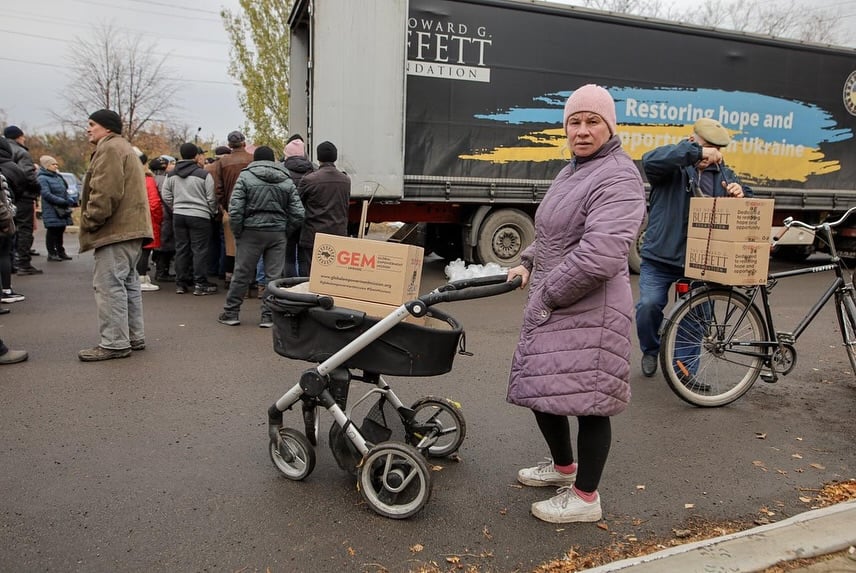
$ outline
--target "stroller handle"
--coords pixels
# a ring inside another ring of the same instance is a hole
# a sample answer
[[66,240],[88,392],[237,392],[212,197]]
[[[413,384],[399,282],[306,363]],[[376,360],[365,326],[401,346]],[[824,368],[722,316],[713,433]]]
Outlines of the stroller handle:
[[482,277],[478,277],[450,282],[425,295],[420,296],[419,300],[429,307],[439,303],[490,297],[510,292],[520,287],[523,278],[517,276],[512,281],[507,280],[507,275],[502,274]]
[[[490,297],[509,292],[520,287],[522,279],[518,277],[509,282],[505,274],[458,280],[444,284],[433,292],[417,297],[427,308],[439,303]],[[307,276],[276,279],[268,283],[265,290],[275,297],[293,303],[309,306],[320,306],[326,310],[333,308],[334,304],[333,298],[329,296],[310,293],[297,293],[286,289],[308,281]]]
[[312,293],[299,293],[287,290],[286,289],[308,281],[308,277],[293,277],[291,278],[283,278],[270,281],[266,286],[266,290],[271,294],[277,298],[283,299],[289,302],[309,306],[319,306],[326,310],[333,308],[334,304],[333,298],[326,295],[320,295]]

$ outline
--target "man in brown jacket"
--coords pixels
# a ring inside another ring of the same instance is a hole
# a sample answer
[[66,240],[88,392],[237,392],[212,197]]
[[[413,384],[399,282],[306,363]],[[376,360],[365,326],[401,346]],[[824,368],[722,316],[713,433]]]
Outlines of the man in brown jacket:
[[86,132],[90,143],[96,145],[85,179],[81,199],[81,213],[79,237],[80,253],[94,249],[95,266],[93,280],[100,333],[99,346],[82,350],[78,354],[80,361],[89,362],[128,357],[132,351],[145,349],[142,297],[136,266],[143,242],[153,237],[144,172],[141,162],[128,141],[121,136],[122,124],[120,116],[111,110],[101,109],[90,115]]
[[239,130],[228,133],[227,140],[231,153],[222,156],[214,165],[213,175],[215,186],[215,192],[222,215],[222,222],[224,237],[224,247],[225,254],[224,261],[225,283],[228,288],[234,268],[236,248],[235,240],[230,228],[228,210],[232,191],[241,171],[253,161],[253,156],[246,151],[246,138]]

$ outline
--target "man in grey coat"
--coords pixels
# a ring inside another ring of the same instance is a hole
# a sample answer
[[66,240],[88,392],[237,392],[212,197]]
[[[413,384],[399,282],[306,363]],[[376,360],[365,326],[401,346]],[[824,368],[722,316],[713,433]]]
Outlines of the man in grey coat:
[[197,163],[198,147],[193,143],[188,142],[181,145],[180,152],[182,159],[166,179],[162,192],[163,202],[172,210],[176,245],[176,294],[185,294],[192,286],[194,295],[201,296],[217,293],[217,286],[207,280],[208,250],[211,222],[217,211],[217,202],[213,177]]

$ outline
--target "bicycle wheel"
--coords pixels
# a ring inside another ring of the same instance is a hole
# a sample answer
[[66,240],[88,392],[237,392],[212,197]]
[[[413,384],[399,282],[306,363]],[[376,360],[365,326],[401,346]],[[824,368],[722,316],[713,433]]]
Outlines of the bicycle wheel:
[[843,343],[854,375],[856,375],[856,300],[852,291],[836,294],[837,315],[840,327]]
[[701,407],[717,407],[731,403],[746,393],[758,377],[764,362],[765,347],[760,343],[766,339],[766,326],[758,310],[745,295],[728,288],[710,288],[695,293],[676,307],[664,322],[661,335],[660,364],[669,386],[682,400]]
[[436,457],[446,457],[456,452],[464,441],[466,434],[466,424],[459,404],[448,399],[429,396],[418,400],[410,407],[414,412],[414,417],[410,422],[405,424],[407,428],[407,442],[429,456]]

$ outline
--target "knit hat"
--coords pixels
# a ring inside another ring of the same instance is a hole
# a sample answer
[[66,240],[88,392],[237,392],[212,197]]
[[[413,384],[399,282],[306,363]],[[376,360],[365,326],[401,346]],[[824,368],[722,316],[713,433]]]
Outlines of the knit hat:
[[275,157],[274,151],[270,147],[266,146],[261,146],[256,148],[253,154],[253,160],[256,161],[263,161],[261,160],[274,161]]
[[198,146],[191,142],[186,142],[180,146],[180,154],[182,159],[186,160],[195,159],[198,154],[199,150]]
[[294,156],[301,157],[305,157],[305,145],[303,141],[299,139],[294,139],[285,146],[284,150],[284,154],[286,158]]
[[301,134],[297,133],[294,133],[296,134],[292,134],[287,140],[286,143],[291,143],[292,141],[297,140],[304,141],[304,140]]
[[47,169],[53,165],[58,164],[57,160],[54,157],[46,155],[42,155],[39,160],[40,164],[43,168]]
[[719,122],[713,119],[707,118],[700,118],[693,124],[693,131],[706,142],[712,145],[723,147],[728,146],[731,140],[730,134],[724,126]]
[[229,146],[235,148],[240,146],[240,144],[246,141],[244,134],[239,131],[233,131],[228,134],[227,139]]
[[216,147],[214,152],[216,156],[219,156],[231,154],[232,152],[231,148],[227,146],[219,146],[217,147]]
[[4,137],[15,140],[25,134],[23,132],[18,126],[13,125],[8,125],[4,130]]
[[120,117],[116,112],[106,109],[102,109],[92,113],[89,117],[89,119],[116,134],[122,134],[122,121]]
[[587,84],[574,91],[565,104],[563,120],[563,127],[567,125],[568,118],[572,115],[579,112],[590,112],[595,113],[602,117],[609,127],[610,135],[615,135],[617,123],[615,104],[613,99],[607,90],[594,84]]
[[157,157],[151,160],[148,164],[150,171],[162,171],[166,169],[168,161],[162,156],[161,157]]
[[326,162],[331,163],[337,161],[338,154],[336,146],[332,143],[328,141],[325,141],[318,145],[316,150],[317,160],[322,163]]

